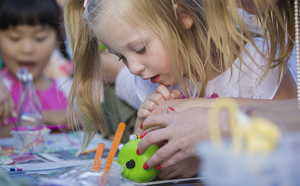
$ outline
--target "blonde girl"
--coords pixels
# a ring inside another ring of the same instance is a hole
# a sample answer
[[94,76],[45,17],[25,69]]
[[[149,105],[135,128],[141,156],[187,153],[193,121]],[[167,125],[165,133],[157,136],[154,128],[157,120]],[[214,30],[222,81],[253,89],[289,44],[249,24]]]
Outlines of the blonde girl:
[[[283,77],[280,84],[281,90],[286,91],[291,90],[285,85],[291,85],[291,80],[286,79],[292,79],[290,72],[286,70],[286,65],[294,64],[297,62],[289,60],[289,63],[285,63],[289,58],[294,47],[295,32],[294,27],[294,1],[287,0],[242,0],[238,1],[216,0],[215,1],[205,0],[205,8],[207,12],[208,28],[209,37],[213,40],[215,44],[222,53],[222,57],[225,61],[229,61],[233,59],[232,51],[237,47],[244,51],[245,43],[254,43],[253,37],[249,37],[255,32],[256,27],[249,27],[239,13],[238,8],[243,8],[248,12],[254,14],[259,14],[257,17],[263,31],[262,35],[265,40],[267,53],[263,54],[268,61],[267,68],[272,71],[276,66],[279,69],[277,78]],[[208,135],[206,128],[206,118],[208,107],[203,107],[207,101],[201,100],[202,108],[197,106],[194,99],[193,104],[194,108],[187,109],[183,108],[187,101],[172,100],[159,105],[143,123],[144,131],[150,127],[163,127],[169,130],[162,132],[160,130],[160,135],[166,136],[170,133],[177,138],[167,139],[169,143],[172,142],[173,146],[168,146],[168,150],[164,150],[158,157],[156,153],[147,163],[151,167],[163,161],[160,167],[172,167],[174,172],[178,170],[178,166],[183,159],[190,157],[194,155],[194,144],[200,140],[206,139]],[[251,107],[246,107],[250,114],[262,117],[263,116],[275,121],[278,125],[282,125],[287,130],[295,130],[295,127],[299,120],[299,111],[297,111],[296,98],[287,100],[274,100],[272,105],[266,106],[262,106],[271,101],[259,101],[240,99],[236,99],[242,105],[248,105],[252,103]],[[139,146],[140,153],[156,141],[147,142],[152,137],[158,135],[153,132],[149,138],[142,140]],[[226,135],[228,131],[226,120],[223,124],[223,133]],[[192,125],[179,128],[183,123],[188,123]],[[289,113],[290,117],[284,116],[280,113]],[[177,112],[172,111],[167,107],[173,107]],[[290,97],[295,97],[295,85],[293,85],[294,95]],[[171,129],[178,128],[182,129],[175,131]],[[240,29],[235,29],[237,24]],[[265,71],[265,75],[270,72]],[[188,136],[181,134],[189,134]],[[163,157],[171,157],[166,159]]]
[[[74,78],[69,99],[70,115],[70,121],[75,123],[82,122],[86,133],[83,149],[87,145],[99,128],[105,133],[105,125],[99,117],[101,113],[100,98],[101,63],[99,59],[98,42],[103,43],[110,52],[118,56],[129,69],[131,73],[139,76],[145,80],[149,79],[154,83],[160,83],[166,86],[172,86],[179,83],[183,93],[189,98],[191,87],[195,89],[195,95],[202,98],[205,94],[207,83],[229,69],[242,52],[242,50],[237,42],[235,49],[229,48],[225,53],[219,49],[216,42],[211,39],[203,1],[199,0],[156,1],[122,0],[105,1],[99,0],[89,0],[85,9],[81,0],[69,0],[65,6],[65,20],[67,31],[74,55],[73,57],[74,63],[73,68]],[[147,164],[143,168],[150,168],[158,164]],[[222,57],[231,55],[231,59]],[[244,62],[241,57],[241,67]],[[284,98],[290,96],[283,94]],[[159,169],[167,167],[158,166]],[[158,151],[163,152],[163,147]],[[253,37],[253,34],[246,37]],[[250,53],[246,51],[245,55]],[[253,60],[250,54],[249,58]],[[88,125],[90,117],[90,125]]]
[[[72,90],[69,98],[70,116],[70,121],[77,123],[79,117],[82,123],[88,123],[90,117],[91,126],[85,125],[83,127],[87,133],[85,144],[86,145],[97,131],[99,127],[104,134],[106,127],[99,117],[101,115],[100,96],[101,93],[99,81],[101,80],[101,63],[99,60],[98,42],[102,40],[105,33],[105,29],[113,23],[122,19],[138,27],[151,31],[155,31],[156,35],[164,39],[165,49],[169,56],[172,63],[173,72],[171,76],[167,78],[165,84],[170,86],[178,81],[182,86],[187,94],[187,88],[182,78],[183,71],[192,83],[196,85],[198,81],[203,82],[204,88],[208,79],[207,74],[212,71],[211,66],[218,66],[222,71],[225,68],[217,63],[212,64],[212,59],[218,58],[218,52],[212,47],[212,52],[206,47],[207,43],[207,27],[204,14],[205,12],[202,1],[186,1],[189,8],[192,14],[188,18],[196,21],[190,23],[186,19],[185,24],[177,19],[185,19],[186,13],[180,14],[175,13],[174,1],[154,1],[150,3],[149,1],[112,1],[90,0],[85,9],[81,0],[71,0],[66,2],[65,7],[65,20],[66,28],[73,51],[73,71],[74,75],[73,79]],[[147,53],[143,42],[132,51],[137,53]],[[126,60],[122,55],[110,50],[111,46],[107,43],[107,47],[110,52],[116,54],[127,65]],[[186,33],[186,27],[190,27],[194,25],[190,32]],[[115,39],[115,43],[121,43],[113,37],[109,39]],[[210,65],[204,68],[205,63],[209,63]],[[179,7],[182,2],[176,1]],[[151,78],[145,74],[143,78]],[[197,11],[192,12],[195,6]],[[132,69],[132,73],[135,73],[135,69]],[[201,94],[205,91],[203,87]],[[181,8],[177,8],[179,13]],[[200,90],[199,85],[196,89]],[[122,26],[116,28],[122,29]]]

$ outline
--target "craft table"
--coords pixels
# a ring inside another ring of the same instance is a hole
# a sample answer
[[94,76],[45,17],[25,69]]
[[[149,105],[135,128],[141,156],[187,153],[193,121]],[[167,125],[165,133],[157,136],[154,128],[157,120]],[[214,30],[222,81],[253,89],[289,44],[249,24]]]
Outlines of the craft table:
[[[69,167],[89,164],[93,163],[95,155],[95,149],[99,143],[105,143],[105,148],[103,155],[103,162],[107,156],[113,141],[102,138],[99,134],[95,136],[83,154],[79,155],[78,157],[74,155],[78,150],[83,139],[83,131],[78,132],[60,133],[51,133],[48,142],[48,147],[43,152],[31,155],[22,155],[18,153],[18,151],[13,148],[13,138],[0,138],[1,154],[0,169],[4,170],[9,173],[9,176],[13,179],[29,179],[32,185],[37,185],[40,178]],[[193,179],[174,180],[166,182],[167,181],[155,181],[143,184],[134,183],[125,179],[121,180],[121,186],[132,185],[202,185],[199,178],[191,178]],[[2,164],[10,160],[14,161],[14,165],[6,165]],[[8,171],[12,168],[23,170],[12,172]],[[3,158],[8,156],[8,159]]]

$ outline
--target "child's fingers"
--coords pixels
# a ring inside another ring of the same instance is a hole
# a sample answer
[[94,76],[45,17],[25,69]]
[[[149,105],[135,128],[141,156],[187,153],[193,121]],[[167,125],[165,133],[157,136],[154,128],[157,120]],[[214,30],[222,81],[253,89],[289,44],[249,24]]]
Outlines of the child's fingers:
[[160,85],[160,87],[159,85],[155,91],[156,93],[160,94],[163,98],[164,100],[168,100],[172,99],[171,93],[170,92],[166,86],[162,85]]
[[[141,105],[139,110],[138,111],[137,115],[140,121],[143,122],[143,120],[147,118],[152,111],[158,106],[155,102],[151,100],[152,101],[148,100],[149,99],[151,99],[151,96],[150,98],[148,97],[147,100],[143,101]],[[159,95],[159,98],[160,96],[163,100],[163,98]]]
[[176,112],[172,107],[168,107],[167,112],[169,114],[175,113]]
[[17,116],[17,114],[15,110],[15,105],[10,95],[9,94],[10,99],[8,101],[8,110],[9,108],[7,118],[10,116],[14,117],[15,119]]
[[181,99],[182,94],[181,91],[180,91],[176,89],[171,91],[171,95],[172,99]]
[[1,80],[0,81],[0,116],[2,120],[2,121],[6,123],[7,118],[13,113],[14,109],[14,103],[13,101],[10,93]]
[[[168,141],[169,139],[170,132],[166,130],[169,130],[167,129],[159,129],[148,134],[139,142],[138,146],[139,154],[143,154],[145,150],[153,144],[159,143],[163,141]],[[148,167],[151,168],[157,165],[166,160],[172,155],[176,153],[176,152],[180,150],[177,145],[170,145],[170,143],[167,143],[167,144],[161,147],[148,159],[146,163],[147,163]],[[178,164],[178,162],[176,159],[175,162],[176,160]]]
[[[151,145],[162,142],[166,141],[170,138],[167,137],[169,136],[163,135],[167,133],[166,129],[164,128],[159,128],[159,129],[152,131],[148,133],[141,140],[138,145],[138,148],[140,155],[144,153],[146,149],[150,147]],[[148,131],[147,129],[146,131]]]
[[152,111],[148,117],[150,116],[157,115],[164,113],[165,113],[165,109],[164,105],[160,104],[162,105],[159,105]]
[[138,119],[142,122],[148,117],[151,112],[149,110],[143,109],[139,109],[137,115]]
[[153,102],[157,105],[158,105],[164,102],[165,101],[166,101],[162,94],[155,92],[147,96],[144,102],[143,103],[147,101],[149,101]]
[[[172,153],[172,156],[171,156],[165,160],[165,161],[161,163],[161,167],[163,168],[172,166],[178,164],[182,161],[187,158],[186,154],[184,154],[182,150],[178,150],[177,152]],[[175,146],[170,144],[171,147],[169,148],[174,148],[172,147]],[[191,158],[190,156],[189,158]]]
[[9,101],[5,101],[4,103],[4,107],[5,107],[3,115],[2,122],[7,124],[9,115],[10,115],[10,109],[11,111],[10,106],[8,102]]
[[11,112],[11,106],[8,98],[10,98],[6,96],[8,95],[3,94],[5,95],[2,94],[1,97],[2,101],[1,99],[2,107],[2,121],[3,123],[7,123],[7,118],[10,116]]
[[150,111],[151,112],[158,106],[154,101],[146,100],[143,102],[142,101],[142,105],[141,103],[140,109],[145,109]]

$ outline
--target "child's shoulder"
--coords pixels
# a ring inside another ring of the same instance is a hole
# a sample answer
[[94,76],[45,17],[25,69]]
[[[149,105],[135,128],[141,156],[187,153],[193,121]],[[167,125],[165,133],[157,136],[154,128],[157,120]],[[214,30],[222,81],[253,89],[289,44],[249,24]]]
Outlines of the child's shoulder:
[[264,56],[268,56],[268,48],[267,50],[268,45],[266,40],[262,38],[254,38],[254,44],[248,43],[245,46],[243,51],[241,55],[235,62],[236,65],[240,65],[238,64],[241,63],[241,58],[243,62],[243,64],[246,64],[251,69],[252,67],[250,66],[255,66],[260,67],[266,65],[268,62],[267,58]]
[[10,76],[11,76],[6,68],[2,68],[0,71],[0,78],[10,78]]
[[248,51],[250,55],[256,54],[265,55],[266,55],[268,51],[267,49],[268,45],[267,41],[263,38],[261,38],[257,37],[259,38],[253,38],[254,44],[248,43],[246,44],[244,50],[244,54],[247,50]]

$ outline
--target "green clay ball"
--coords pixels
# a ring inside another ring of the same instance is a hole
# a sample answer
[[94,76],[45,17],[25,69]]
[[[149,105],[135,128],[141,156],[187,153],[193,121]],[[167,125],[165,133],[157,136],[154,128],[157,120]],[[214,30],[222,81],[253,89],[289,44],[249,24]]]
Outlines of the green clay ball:
[[139,183],[148,182],[155,178],[160,171],[158,170],[154,167],[150,169],[147,170],[143,168],[144,163],[156,152],[159,148],[155,145],[150,146],[143,154],[139,155],[136,154],[137,147],[140,140],[139,138],[138,140],[136,140],[130,141],[123,146],[119,153],[118,158],[118,163],[122,165],[124,168],[122,175],[126,178]]

